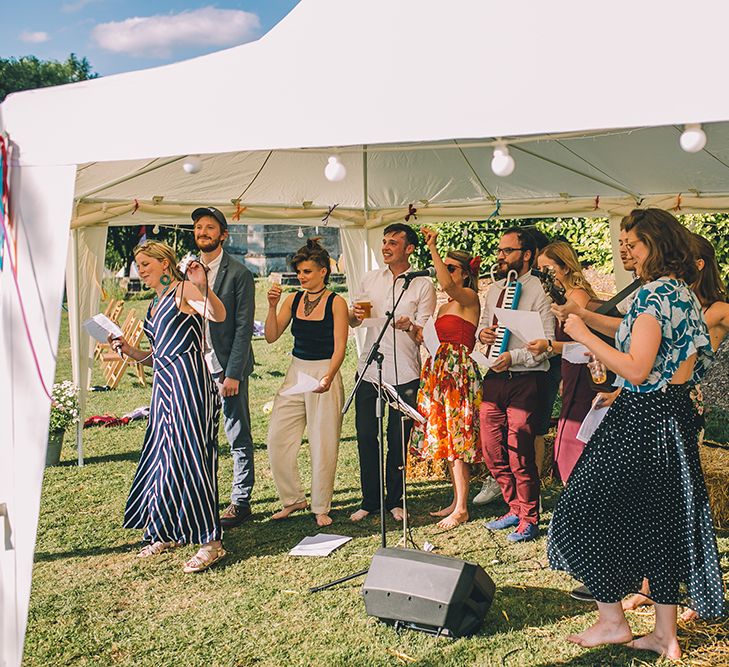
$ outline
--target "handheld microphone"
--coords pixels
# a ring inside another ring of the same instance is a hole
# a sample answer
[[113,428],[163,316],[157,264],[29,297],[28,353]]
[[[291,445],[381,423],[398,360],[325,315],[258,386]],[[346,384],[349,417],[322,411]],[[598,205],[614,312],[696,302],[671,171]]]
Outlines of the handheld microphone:
[[433,267],[429,267],[423,270],[415,271],[411,271],[401,274],[395,278],[397,279],[403,278],[407,282],[409,282],[415,278],[420,277],[428,277],[432,278],[436,276],[436,271]]

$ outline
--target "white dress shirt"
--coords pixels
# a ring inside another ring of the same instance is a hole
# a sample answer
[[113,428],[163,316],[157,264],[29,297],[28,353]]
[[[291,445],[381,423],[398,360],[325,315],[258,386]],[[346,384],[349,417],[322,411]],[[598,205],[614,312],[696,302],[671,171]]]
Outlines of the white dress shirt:
[[[217,357],[213,348],[210,332],[210,322],[206,318],[205,323],[205,359],[210,373],[214,375],[223,372],[222,367]],[[209,269],[207,274],[208,286],[210,290],[213,290],[222,259],[223,254],[221,251],[218,256],[207,264],[205,264]]]
[[[391,384],[403,384],[419,378],[421,369],[420,347],[406,332],[390,327],[380,342],[380,351],[383,355],[383,380]],[[401,279],[395,282],[395,277],[388,267],[366,272],[361,282],[359,291],[368,295],[372,304],[372,318],[386,318],[386,311],[391,311],[403,289],[405,281]],[[431,279],[427,277],[417,277],[411,281],[400,302],[394,315],[394,321],[403,316],[408,316],[410,320],[421,326],[434,314],[436,303],[436,293]],[[367,329],[363,351],[360,357],[357,370],[358,374],[362,374],[367,357],[380,331],[380,327],[372,327]],[[365,373],[365,380],[375,383],[377,379],[377,365],[373,362]],[[397,379],[395,375],[395,360],[397,364]]]
[[[528,272],[518,279],[522,286],[520,297],[517,310],[539,312],[543,325],[545,336],[548,340],[554,341],[555,335],[555,319],[551,311],[551,301],[546,295],[539,279]],[[512,332],[509,338],[507,349],[511,354],[512,364],[508,370],[515,372],[532,371],[546,371],[549,366],[547,353],[534,356],[525,348],[527,342]],[[484,328],[493,326],[494,309],[497,304],[500,295],[506,283],[504,279],[490,285],[486,295],[486,302],[482,312],[478,333]]]

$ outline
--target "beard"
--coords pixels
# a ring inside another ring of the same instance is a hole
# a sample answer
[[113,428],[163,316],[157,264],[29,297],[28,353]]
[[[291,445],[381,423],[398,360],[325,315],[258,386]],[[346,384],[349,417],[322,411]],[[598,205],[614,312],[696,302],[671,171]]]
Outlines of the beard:
[[205,252],[212,252],[216,250],[222,243],[221,239],[209,239],[211,238],[200,239],[196,238],[195,241],[196,245],[200,251]]
[[496,272],[496,276],[500,279],[505,279],[510,271],[513,270],[519,274],[523,269],[525,261],[522,256],[519,260],[511,262],[499,262],[498,268]]

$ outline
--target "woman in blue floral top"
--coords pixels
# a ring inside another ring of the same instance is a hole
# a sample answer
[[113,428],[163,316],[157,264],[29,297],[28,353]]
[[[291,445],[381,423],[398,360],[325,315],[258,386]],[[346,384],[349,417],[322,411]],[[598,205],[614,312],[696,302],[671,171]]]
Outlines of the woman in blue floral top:
[[[644,282],[616,334],[617,350],[594,335],[577,315],[568,315],[564,330],[576,341],[585,344],[595,356],[618,375],[622,390],[584,450],[557,505],[549,533],[548,555],[552,568],[568,572],[585,583],[598,602],[599,618],[594,625],[569,640],[586,647],[609,643],[627,643],[634,648],[653,651],[675,661],[682,655],[676,636],[677,603],[686,602],[703,617],[718,617],[724,613],[723,586],[709,504],[698,454],[699,421],[689,393],[714,357],[700,305],[689,285],[696,280],[695,247],[690,233],[669,213],[656,209],[634,210],[623,222],[627,234],[626,245],[636,263],[636,271]],[[639,590],[644,577],[649,581],[656,616],[654,632],[634,640],[621,606],[622,597]]]

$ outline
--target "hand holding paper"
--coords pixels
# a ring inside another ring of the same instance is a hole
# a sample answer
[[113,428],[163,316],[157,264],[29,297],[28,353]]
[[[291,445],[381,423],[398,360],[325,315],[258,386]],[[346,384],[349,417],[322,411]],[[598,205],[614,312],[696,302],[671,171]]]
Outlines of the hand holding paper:
[[102,343],[107,343],[110,335],[113,338],[119,338],[123,337],[123,332],[119,326],[102,313],[99,313],[83,323],[83,326],[89,334],[96,340]]
[[281,392],[281,395],[290,396],[303,393],[311,392],[320,387],[320,381],[313,377],[298,370],[297,375],[297,380],[296,384]]
[[499,308],[494,308],[494,314],[498,320],[500,326],[503,326],[515,335],[525,342],[537,339],[546,339],[542,321],[539,313],[534,311],[524,311]]

